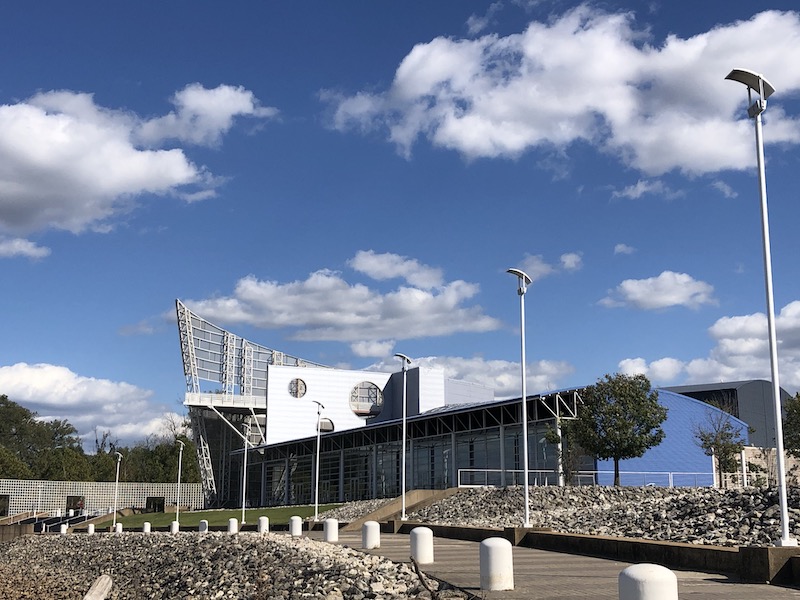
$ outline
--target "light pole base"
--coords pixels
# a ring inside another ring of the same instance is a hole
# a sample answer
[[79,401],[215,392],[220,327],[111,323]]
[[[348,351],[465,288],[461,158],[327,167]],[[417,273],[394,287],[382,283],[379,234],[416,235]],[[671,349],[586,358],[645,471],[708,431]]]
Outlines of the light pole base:
[[775,546],[780,547],[798,547],[798,539],[790,537],[788,538],[780,538],[775,542]]

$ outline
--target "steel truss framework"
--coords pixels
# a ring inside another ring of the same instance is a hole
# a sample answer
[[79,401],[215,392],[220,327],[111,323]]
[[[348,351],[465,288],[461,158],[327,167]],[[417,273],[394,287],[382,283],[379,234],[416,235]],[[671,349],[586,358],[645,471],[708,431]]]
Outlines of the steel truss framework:
[[[232,500],[232,453],[239,447],[252,447],[264,443],[267,384],[267,370],[269,365],[304,367],[329,367],[256,344],[219,327],[193,313],[180,300],[176,300],[176,308],[182,360],[186,386],[185,405],[188,406],[206,502],[208,506],[224,505]],[[208,382],[205,390],[201,382]]]
[[[522,457],[521,403],[517,399],[497,402],[439,408],[408,420],[409,488],[442,488],[455,486],[459,469],[497,470],[496,485],[520,484]],[[320,455],[320,502],[336,502],[398,496],[400,491],[401,422],[392,422],[322,436]],[[246,502],[250,505],[276,505],[311,502],[316,439],[307,439],[255,448],[248,458],[248,486]],[[557,419],[575,419],[580,402],[580,390],[575,389],[528,398],[529,430],[538,441]],[[554,484],[558,482],[559,469],[556,448],[536,442],[527,450],[533,455],[531,464],[538,474],[534,482]],[[241,469],[241,450],[238,465]]]

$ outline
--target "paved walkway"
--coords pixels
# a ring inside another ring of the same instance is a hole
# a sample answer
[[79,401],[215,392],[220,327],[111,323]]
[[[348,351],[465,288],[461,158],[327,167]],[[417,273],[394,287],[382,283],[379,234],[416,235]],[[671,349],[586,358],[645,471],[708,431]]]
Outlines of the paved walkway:
[[[480,591],[479,543],[439,538],[434,538],[434,564],[420,566],[423,572],[467,591],[482,599],[495,600],[533,599],[538,600],[605,599],[618,600],[618,574],[632,563],[518,547],[513,547],[515,589],[511,591]],[[678,577],[679,597],[683,600],[765,600],[800,599],[800,589],[766,585],[740,583],[723,575],[684,571],[674,571]],[[339,543],[361,551],[384,556],[396,562],[410,562],[410,541],[408,535],[381,533],[381,547],[374,550],[361,550],[361,532],[340,532]],[[311,532],[311,537],[322,540],[322,531]]]

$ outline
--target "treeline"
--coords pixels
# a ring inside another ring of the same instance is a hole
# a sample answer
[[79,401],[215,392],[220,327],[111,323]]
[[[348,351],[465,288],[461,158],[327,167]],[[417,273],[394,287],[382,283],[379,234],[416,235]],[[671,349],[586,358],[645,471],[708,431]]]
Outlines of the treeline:
[[0,395],[0,479],[28,479],[74,481],[115,481],[117,452],[123,455],[120,465],[120,481],[141,482],[171,482],[177,479],[179,448],[178,440],[185,443],[181,476],[183,482],[200,482],[194,444],[179,427],[172,427],[170,433],[157,437],[151,436],[130,447],[120,446],[110,433],[95,434],[95,453],[87,454],[74,426],[66,420],[43,421],[37,418],[37,414],[8,399],[7,395]]

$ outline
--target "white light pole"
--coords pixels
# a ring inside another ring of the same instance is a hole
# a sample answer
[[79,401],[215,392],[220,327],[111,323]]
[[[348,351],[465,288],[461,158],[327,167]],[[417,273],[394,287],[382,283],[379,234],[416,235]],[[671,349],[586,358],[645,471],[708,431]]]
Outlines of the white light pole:
[[118,451],[114,453],[117,457],[116,468],[115,482],[114,501],[114,511],[112,523],[112,526],[115,530],[116,526],[117,514],[118,492],[120,465],[123,455]]
[[319,519],[319,483],[320,461],[320,448],[321,426],[321,411],[326,407],[316,400],[312,400],[317,406],[316,445],[315,475],[314,492],[314,520],[316,523]]
[[[761,113],[766,109],[768,97],[774,93],[774,88],[762,75],[745,69],[733,69],[725,78],[744,84],[748,90],[748,116],[754,120],[755,128],[759,185],[761,208],[762,234],[770,359],[775,422],[777,468],[781,522],[781,538],[775,542],[779,546],[797,546],[797,539],[790,537],[788,511],[782,418],[775,321],[771,255],[768,216]],[[753,103],[752,92],[758,93],[758,97]]]
[[182,460],[182,456],[184,448],[184,442],[180,440],[176,439],[176,443],[180,444],[179,452],[179,456],[177,478],[177,485],[176,518],[176,522],[179,523],[179,518],[181,491],[181,482]]
[[511,268],[506,271],[518,278],[518,294],[520,298],[521,355],[521,418],[523,438],[524,500],[524,527],[530,527],[529,496],[529,480],[528,471],[529,467],[528,450],[528,430],[527,407],[526,374],[525,331],[525,310],[524,297],[527,290],[527,286],[531,284],[532,280],[526,273],[518,269]]
[[411,363],[411,359],[407,356],[401,353],[396,353],[395,357],[401,359],[403,376],[402,409],[402,441],[401,464],[401,521],[407,520],[406,509],[406,458],[407,436],[407,366]]

